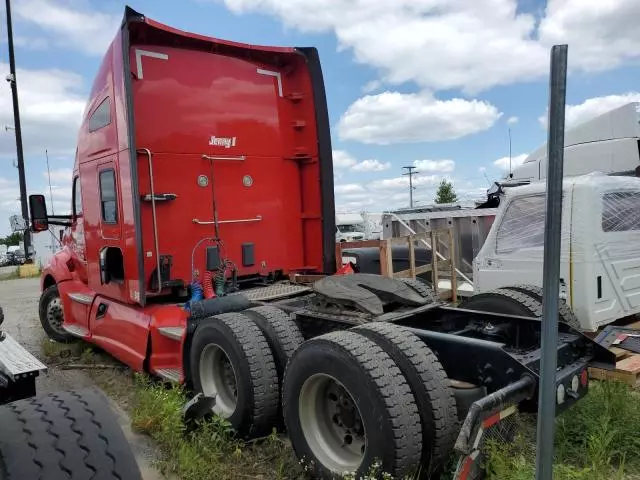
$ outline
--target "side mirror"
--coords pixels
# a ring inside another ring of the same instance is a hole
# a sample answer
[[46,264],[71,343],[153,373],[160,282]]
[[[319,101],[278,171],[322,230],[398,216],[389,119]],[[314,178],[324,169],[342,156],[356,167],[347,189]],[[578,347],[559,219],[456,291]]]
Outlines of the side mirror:
[[46,202],[44,195],[39,194],[29,195],[30,217],[31,215],[32,224],[31,228],[33,232],[38,232],[48,230],[49,226],[48,216]]

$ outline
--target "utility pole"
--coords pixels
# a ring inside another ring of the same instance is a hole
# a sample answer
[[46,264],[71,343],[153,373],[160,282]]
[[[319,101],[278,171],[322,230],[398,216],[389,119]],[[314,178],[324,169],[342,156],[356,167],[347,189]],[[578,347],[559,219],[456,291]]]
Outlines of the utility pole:
[[414,204],[413,199],[413,192],[414,188],[412,183],[413,175],[415,175],[420,172],[414,170],[417,167],[411,166],[403,166],[402,168],[407,170],[408,171],[402,173],[403,176],[408,176],[409,178],[409,182],[410,204],[410,208],[413,208]]
[[6,0],[6,9],[7,27],[10,73],[6,78],[11,86],[13,104],[14,122],[14,130],[16,141],[17,165],[19,177],[20,196],[22,216],[26,226],[24,233],[24,243],[25,257],[28,263],[31,258],[31,245],[30,232],[28,227],[29,223],[29,216],[27,200],[25,171],[21,130],[16,73],[13,38],[10,3],[10,0]]
[[536,460],[536,480],[553,480],[553,466],[555,411],[558,392],[556,384],[558,324],[558,308],[560,267],[564,140],[567,66],[568,49],[567,45],[554,45],[551,51],[551,57],[547,155],[548,160],[547,171],[546,213],[545,222],[543,262],[543,307],[541,345],[539,401],[537,425]]

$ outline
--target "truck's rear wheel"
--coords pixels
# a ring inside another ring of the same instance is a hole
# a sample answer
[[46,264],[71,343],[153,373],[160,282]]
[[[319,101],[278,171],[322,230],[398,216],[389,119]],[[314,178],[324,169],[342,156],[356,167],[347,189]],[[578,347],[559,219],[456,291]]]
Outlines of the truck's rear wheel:
[[64,315],[57,285],[51,285],[43,291],[39,301],[39,317],[43,328],[48,336],[53,340],[64,343],[68,343],[75,338],[63,329]]
[[294,355],[286,371],[283,394],[285,418],[290,439],[298,457],[316,478],[334,478],[352,471],[357,479],[366,475],[375,462],[379,462],[381,470],[399,479],[417,469],[420,461],[422,437],[420,419],[413,395],[402,373],[391,358],[376,343],[354,332],[338,331],[315,338],[304,343]]
[[279,403],[277,370],[266,339],[254,322],[241,313],[226,313],[203,320],[196,330],[191,347],[190,358],[193,374],[194,389],[208,396],[216,398],[216,404],[213,409],[214,413],[228,420],[241,437],[267,435],[275,423]]
[[272,306],[259,306],[241,312],[252,319],[260,329],[265,337],[271,349],[275,362],[279,380],[282,381],[287,364],[297,349],[304,341],[302,334],[298,326],[284,311]]
[[[559,298],[558,301],[559,321],[564,323],[577,330],[581,330],[580,322],[572,310],[563,298]],[[543,288],[531,285],[518,285],[505,287],[503,288],[516,291],[526,294],[535,299],[542,304],[543,294]]]
[[430,473],[438,470],[450,454],[458,431],[458,423],[455,399],[447,375],[435,354],[415,335],[402,327],[388,323],[376,322],[352,329],[375,342],[392,358],[406,379],[414,396],[422,422],[422,464]]
[[[288,363],[295,352],[304,341],[302,334],[298,326],[284,311],[272,306],[268,305],[250,308],[242,312],[253,320],[260,329],[265,337],[270,348],[274,359],[277,372],[279,388],[279,393],[281,394],[285,370]],[[279,402],[278,419],[278,427],[280,430],[283,426],[282,402]]]
[[462,303],[460,308],[489,312],[524,316],[531,317],[542,317],[542,308],[540,302],[530,296],[518,291],[502,288],[491,291],[477,294],[471,297]]
[[95,391],[72,392],[52,393],[16,402],[0,407],[0,478],[8,480],[38,479],[45,480],[57,480],[63,478],[81,479],[85,478],[102,479],[140,480],[141,475],[130,447],[104,397]]

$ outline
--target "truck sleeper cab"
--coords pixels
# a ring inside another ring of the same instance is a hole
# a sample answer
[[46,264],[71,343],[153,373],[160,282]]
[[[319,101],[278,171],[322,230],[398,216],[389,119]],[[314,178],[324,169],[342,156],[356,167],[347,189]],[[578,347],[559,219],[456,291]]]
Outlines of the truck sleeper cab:
[[[32,229],[45,230],[49,223],[67,224],[63,248],[43,271],[39,319],[50,337],[63,342],[76,336],[101,347],[132,368],[184,385],[196,395],[186,408],[188,417],[212,412],[226,418],[242,437],[267,435],[284,420],[296,454],[316,478],[331,478],[349,471],[361,477],[379,460],[384,471],[396,477],[443,468],[458,435],[457,450],[463,455],[456,479],[468,478],[479,466],[482,433],[488,423],[514,413],[516,405],[535,409],[541,320],[440,307],[429,288],[418,281],[390,279],[375,275],[335,276],[335,220],[331,150],[325,94],[316,50],[257,47],[180,32],[126,8],[124,21],[98,72],[80,132],[74,172],[72,216],[48,217],[43,195],[30,196]],[[559,409],[568,407],[588,392],[587,366],[612,364],[614,355],[563,324],[556,383],[571,394],[558,400]],[[297,272],[309,280],[327,274],[312,286],[274,281]],[[469,362],[459,363],[461,348],[469,353]],[[233,292],[256,281],[263,286]]]

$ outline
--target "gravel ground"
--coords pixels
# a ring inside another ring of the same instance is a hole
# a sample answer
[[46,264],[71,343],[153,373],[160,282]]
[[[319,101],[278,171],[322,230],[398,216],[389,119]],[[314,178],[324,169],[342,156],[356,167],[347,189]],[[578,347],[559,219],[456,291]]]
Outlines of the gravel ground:
[[[123,409],[127,407],[127,396],[118,395],[118,388],[109,388],[120,383],[118,376],[122,374],[105,371],[97,373],[99,382],[94,381],[95,376],[91,377],[81,370],[62,370],[51,365],[46,373],[37,379],[37,392],[40,394],[69,389],[97,388],[98,382],[112,399],[112,405],[125,434],[131,444],[143,474],[144,480],[157,480],[165,478],[150,466],[155,456],[154,450],[148,439],[131,431],[129,418]],[[1,328],[10,334],[29,351],[45,363],[50,363],[45,357],[42,351],[42,346],[47,340],[38,318],[39,278],[0,281],[0,304],[3,308],[5,320]],[[104,361],[111,360],[105,355]]]

